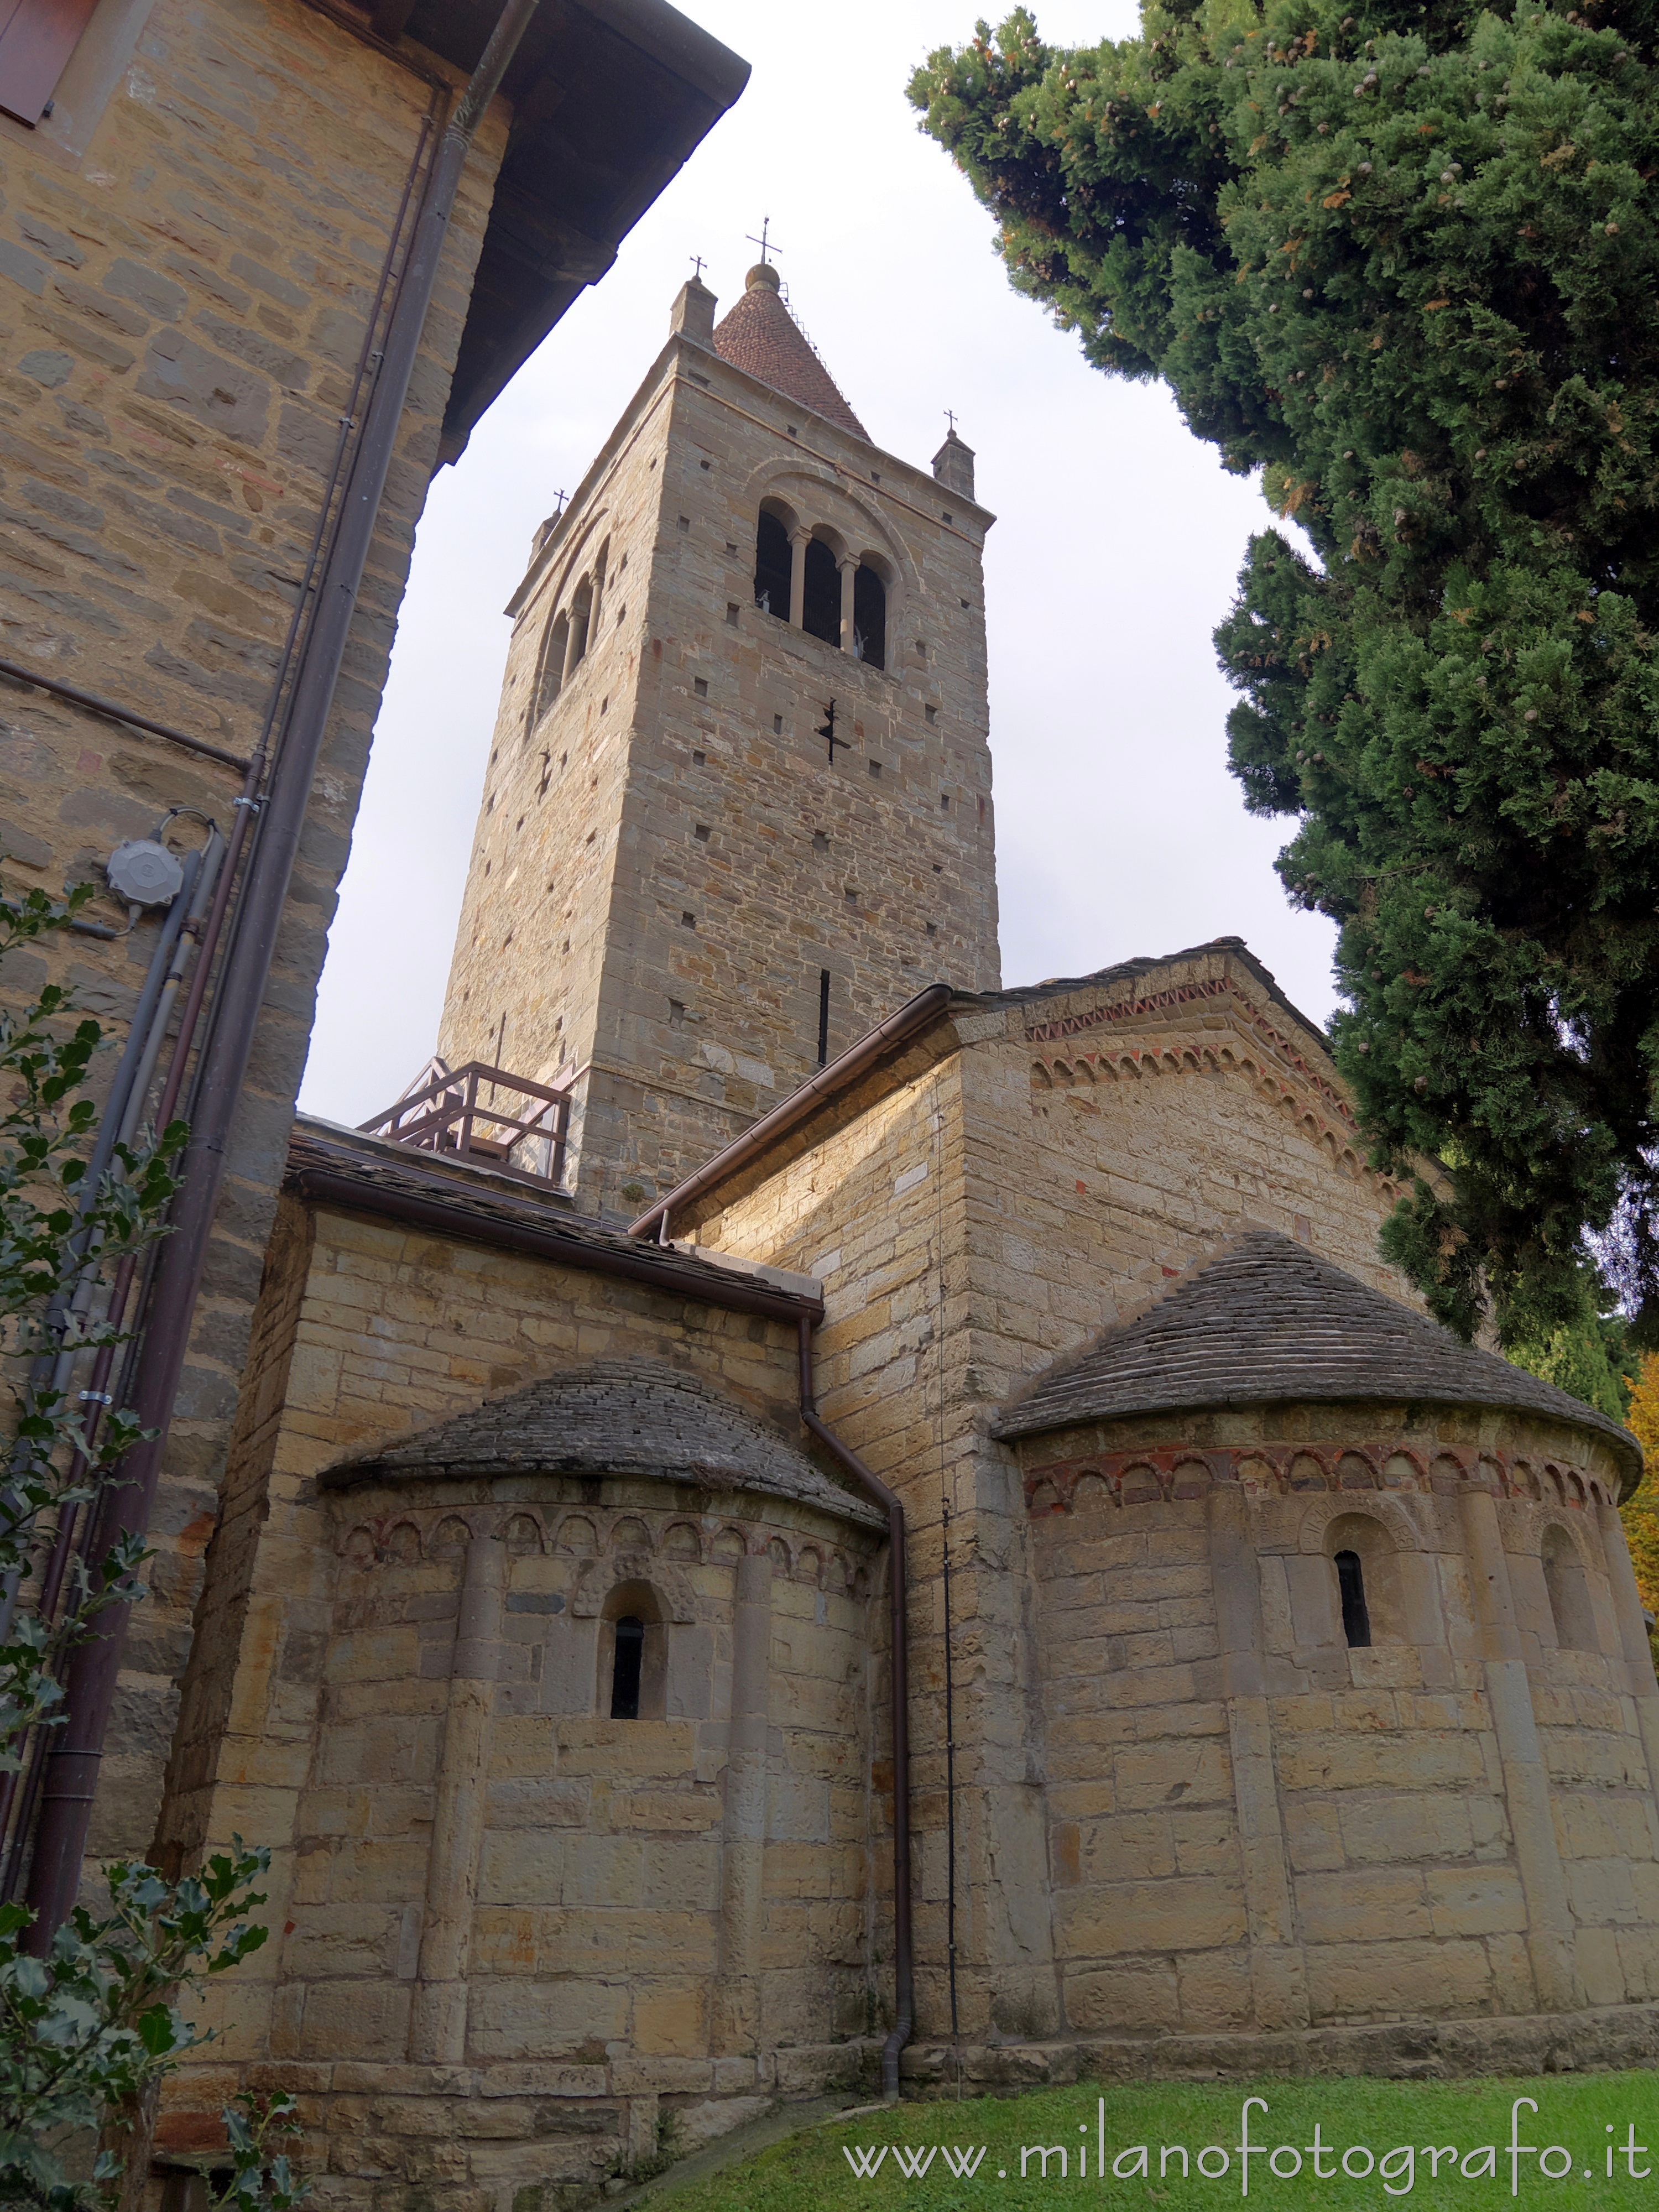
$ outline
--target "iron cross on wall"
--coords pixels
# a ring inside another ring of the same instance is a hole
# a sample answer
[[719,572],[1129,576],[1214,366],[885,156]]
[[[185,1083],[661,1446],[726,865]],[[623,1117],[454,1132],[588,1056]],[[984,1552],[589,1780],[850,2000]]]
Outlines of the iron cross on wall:
[[839,737],[836,731],[836,701],[832,698],[826,708],[827,719],[825,724],[818,726],[817,733],[827,741],[829,763],[833,767],[836,745],[850,750],[852,741]]

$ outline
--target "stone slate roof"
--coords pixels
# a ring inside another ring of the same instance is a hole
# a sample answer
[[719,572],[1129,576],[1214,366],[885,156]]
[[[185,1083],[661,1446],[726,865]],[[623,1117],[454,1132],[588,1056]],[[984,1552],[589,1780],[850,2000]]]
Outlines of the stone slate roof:
[[994,1424],[993,1434],[1006,1441],[1087,1422],[1148,1413],[1291,1401],[1410,1401],[1531,1413],[1595,1431],[1636,1472],[1641,1465],[1640,1448],[1627,1431],[1581,1401],[1489,1352],[1479,1350],[1276,1231],[1243,1234],[1214,1261],[1183,1279],[1140,1318],[1109,1330],[1080,1358],[1052,1370]]
[[847,402],[781,298],[777,271],[764,262],[749,270],[745,291],[713,333],[714,351],[724,360],[797,402],[802,406],[869,442],[869,434]]
[[741,1490],[788,1498],[872,1528],[885,1528],[885,1518],[872,1505],[838,1487],[776,1431],[696,1376],[653,1360],[620,1358],[593,1361],[561,1372],[323,1471],[323,1486],[344,1489],[368,1481],[414,1481],[536,1473],[650,1476],[711,1490]]
[[563,1196],[535,1189],[480,1167],[305,1116],[296,1118],[290,1133],[284,1179],[286,1187],[305,1194],[308,1173],[346,1177],[369,1191],[440,1205],[454,1214],[454,1235],[465,1238],[470,1219],[526,1228],[555,1236],[569,1246],[569,1264],[580,1266],[582,1253],[613,1251],[660,1272],[664,1292],[696,1295],[699,1288],[730,1287],[735,1280],[797,1302],[802,1311],[811,1312],[820,1302],[739,1268],[727,1268],[678,1247],[656,1244],[575,1212]]

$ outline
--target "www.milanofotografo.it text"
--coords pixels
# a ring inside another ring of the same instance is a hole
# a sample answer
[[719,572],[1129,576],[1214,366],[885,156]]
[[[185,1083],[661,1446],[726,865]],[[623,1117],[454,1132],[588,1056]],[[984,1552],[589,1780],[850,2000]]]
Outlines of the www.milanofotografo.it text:
[[1537,2100],[1522,2096],[1511,2103],[1508,2142],[1398,2144],[1378,2152],[1367,2144],[1328,2142],[1317,2121],[1310,2143],[1274,2145],[1264,2124],[1270,2111],[1267,2100],[1253,2096],[1242,2100],[1237,2140],[1224,2145],[1109,2144],[1106,2100],[1099,2099],[1095,2123],[1077,2123],[1080,2142],[1024,2146],[1002,2154],[1020,2165],[987,2166],[988,2145],[842,2145],[852,2173],[862,2180],[915,2180],[926,2175],[935,2160],[957,2179],[1012,2180],[1091,2179],[1100,2183],[1202,2179],[1247,2196],[1278,2181],[1376,2179],[1386,2195],[1410,2195],[1419,2177],[1507,2184],[1510,2195],[1519,2197],[1522,2179],[1646,2179],[1655,2168],[1639,2162],[1650,2154],[1630,2122],[1621,2142],[1613,2124],[1606,2124],[1604,2142],[1576,2152],[1564,2145],[1523,2142],[1522,2134],[1544,2132],[1521,2114],[1538,2112]]

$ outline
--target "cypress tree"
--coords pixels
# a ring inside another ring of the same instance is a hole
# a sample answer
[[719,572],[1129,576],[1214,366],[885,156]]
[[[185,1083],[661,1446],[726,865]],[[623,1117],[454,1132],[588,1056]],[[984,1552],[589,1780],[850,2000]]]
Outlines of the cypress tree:
[[1109,374],[1167,382],[1191,428],[1237,472],[1260,471],[1268,503],[1288,525],[1254,538],[1217,647],[1240,698],[1229,717],[1230,760],[1251,811],[1297,818],[1278,867],[1291,901],[1340,921],[1334,1049],[1381,1167],[1438,1158],[1450,1176],[1416,1176],[1382,1239],[1443,1319],[1468,1334],[1494,1298],[1509,1340],[1539,1344],[1584,1322],[1587,1231],[1651,1328],[1659,1310],[1659,711],[1655,171],[1659,168],[1654,5],[1624,0],[1488,13],[1467,5],[1329,0],[1146,0],[1140,36],[1079,52],[1047,48],[1024,9],[916,72],[910,96],[995,219],[1008,274]]

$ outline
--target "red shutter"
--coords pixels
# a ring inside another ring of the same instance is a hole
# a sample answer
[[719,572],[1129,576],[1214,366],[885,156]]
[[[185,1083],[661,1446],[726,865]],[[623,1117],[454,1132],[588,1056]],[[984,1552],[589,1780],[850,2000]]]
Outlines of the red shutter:
[[96,0],[0,0],[0,110],[32,127],[36,125],[94,9]]

